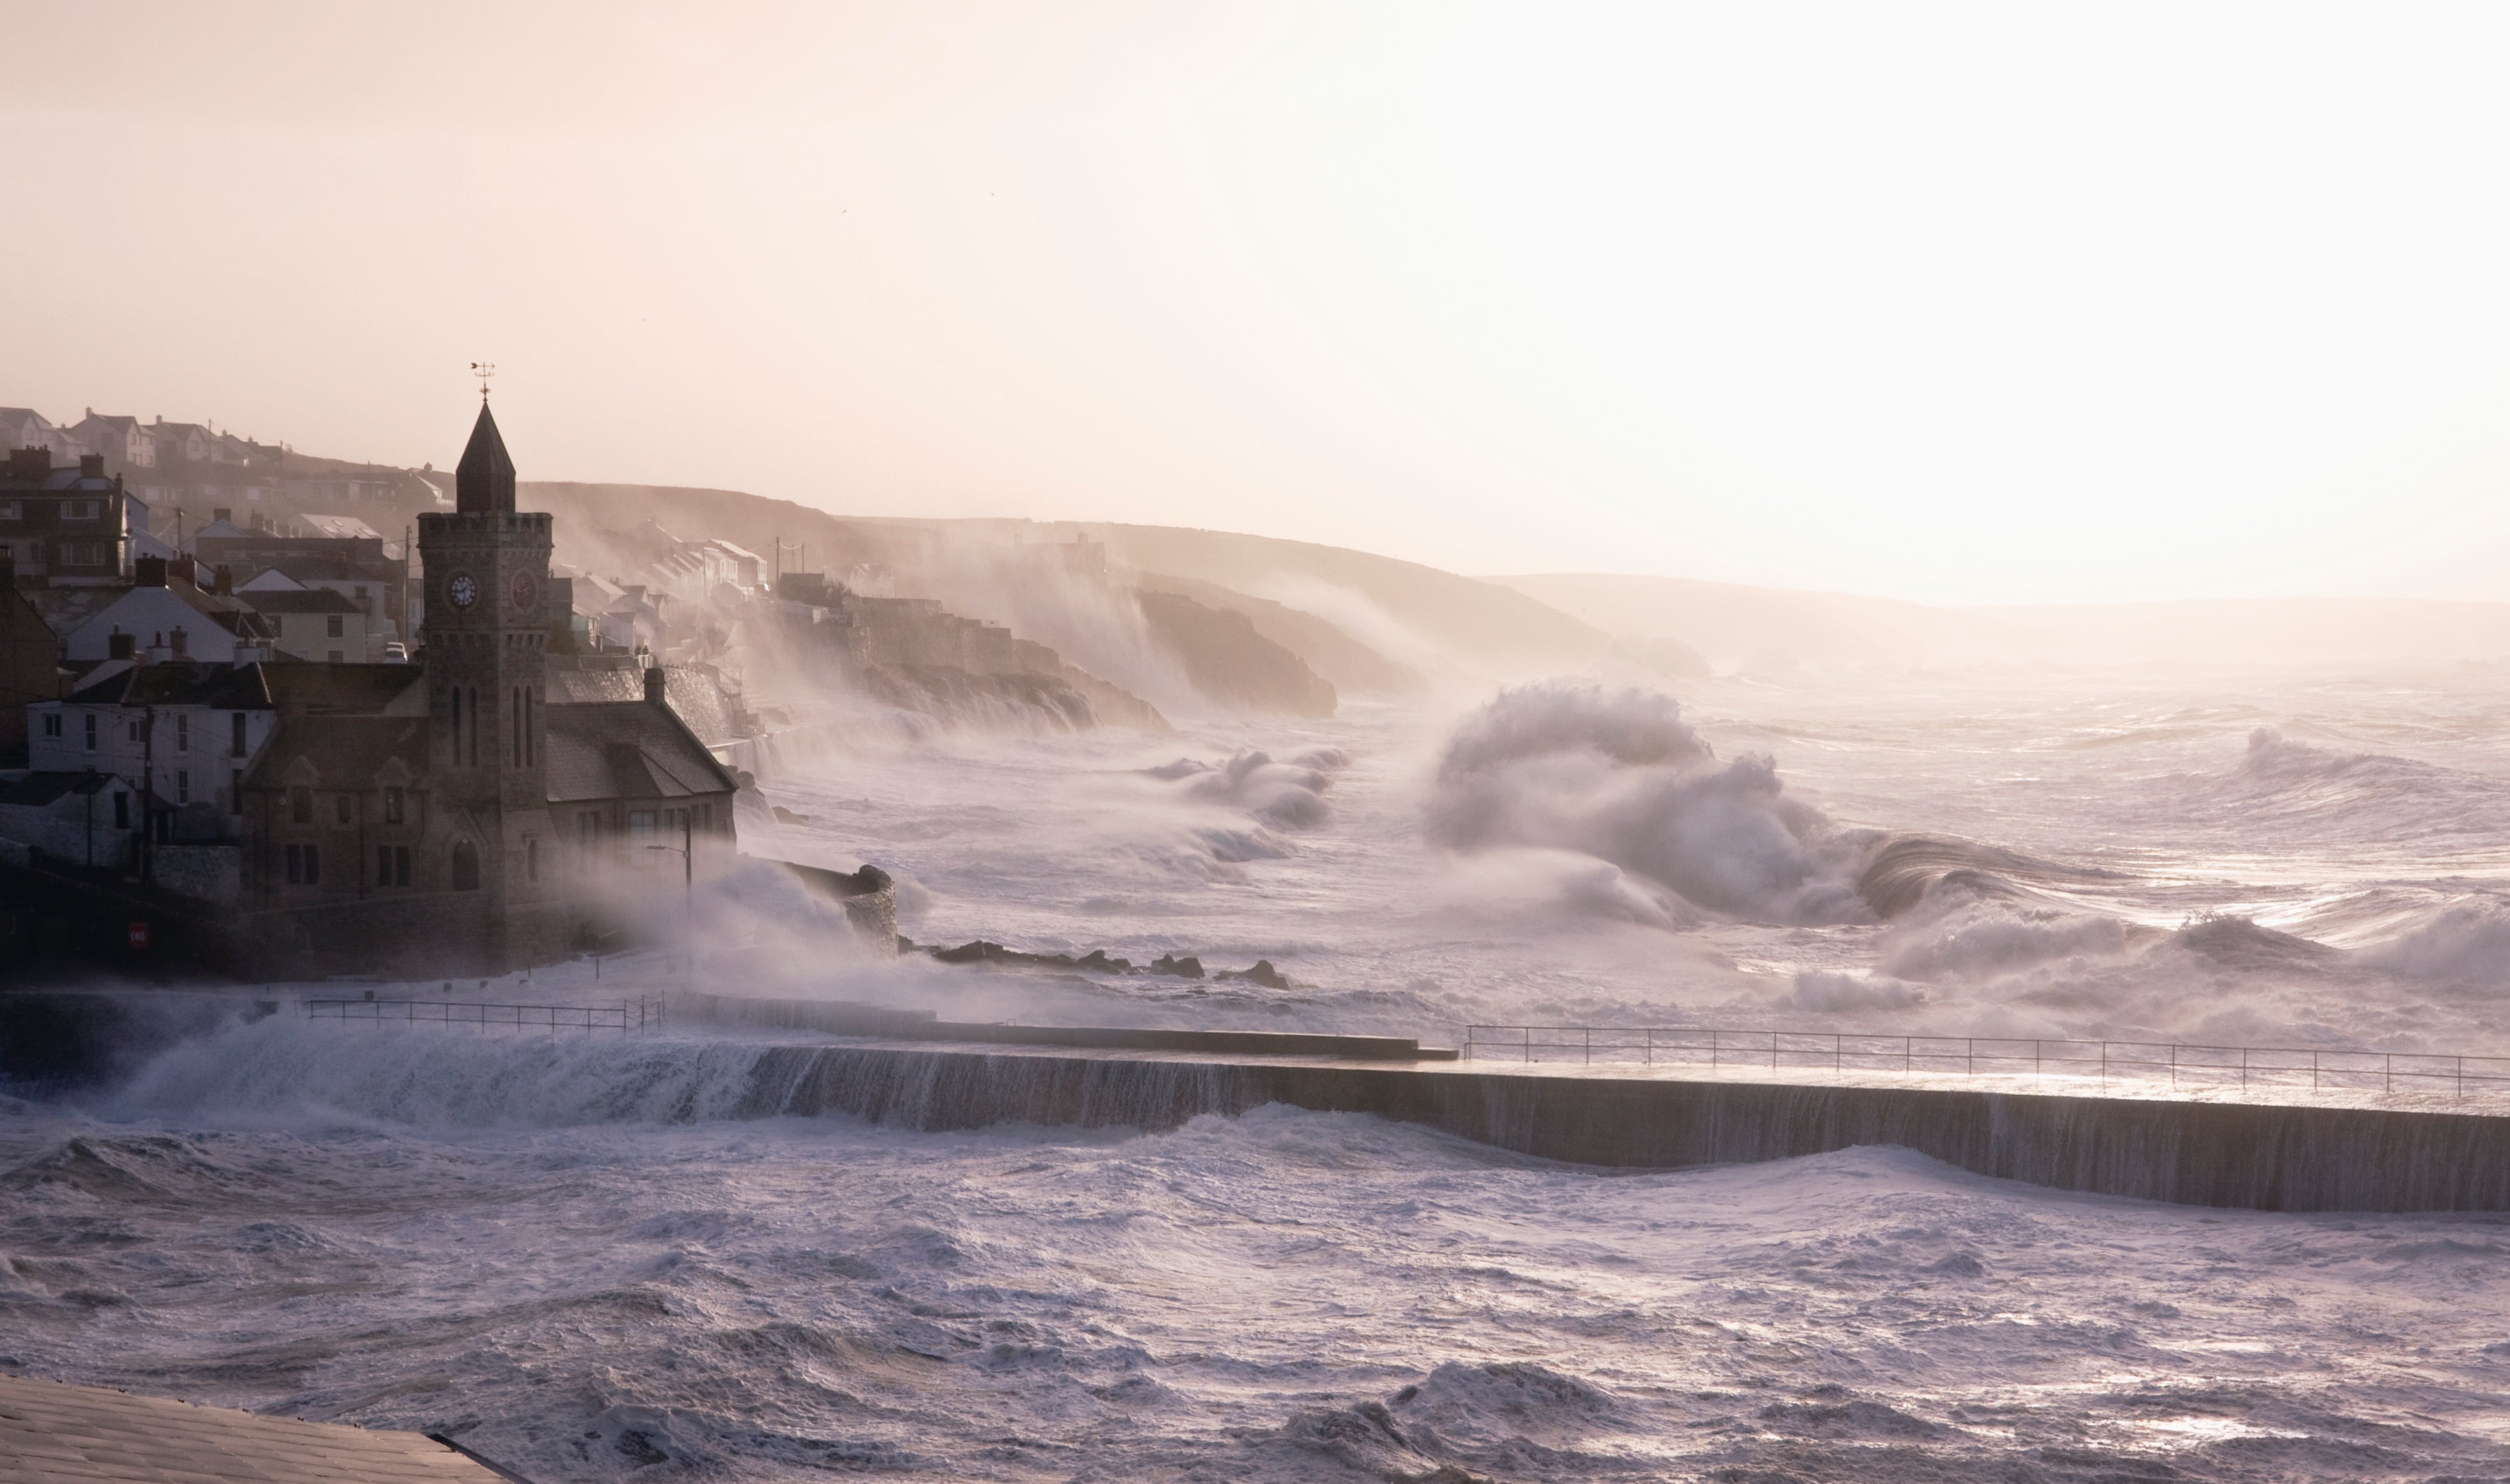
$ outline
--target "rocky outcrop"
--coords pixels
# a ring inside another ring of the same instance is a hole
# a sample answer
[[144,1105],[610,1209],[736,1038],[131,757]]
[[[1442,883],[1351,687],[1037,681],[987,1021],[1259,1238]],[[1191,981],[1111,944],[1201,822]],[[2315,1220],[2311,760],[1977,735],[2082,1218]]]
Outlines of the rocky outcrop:
[[1214,609],[1180,593],[1144,590],[1136,593],[1141,611],[1154,639],[1179,661],[1195,689],[1212,700],[1258,712],[1314,718],[1332,716],[1339,701],[1334,687],[1289,650],[1264,636],[1244,614]]
[[1426,680],[1416,668],[1385,656],[1322,617],[1211,583],[1168,574],[1143,573],[1135,581],[1142,591],[1174,593],[1193,599],[1205,607],[1244,615],[1259,634],[1292,653],[1344,696],[1354,694],[1415,695],[1426,689]]

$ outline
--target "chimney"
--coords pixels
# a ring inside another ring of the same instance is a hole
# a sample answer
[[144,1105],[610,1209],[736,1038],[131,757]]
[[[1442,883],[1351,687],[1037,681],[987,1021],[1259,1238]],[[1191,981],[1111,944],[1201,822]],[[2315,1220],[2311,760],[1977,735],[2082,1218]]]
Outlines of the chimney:
[[666,670],[658,665],[643,670],[646,704],[668,709]]
[[215,593],[223,595],[232,594],[232,569],[224,565],[218,565],[213,568],[213,579],[212,590]]
[[167,562],[164,557],[142,556],[135,559],[133,566],[133,586],[162,588],[167,586]]
[[146,663],[155,664],[165,663],[171,659],[172,652],[166,642],[165,634],[161,631],[154,635],[152,644],[144,651]]
[[104,476],[103,458],[101,454],[91,453],[80,455],[80,473],[83,477],[95,477],[100,478]]
[[232,523],[232,508],[213,508],[213,521]]
[[108,659],[131,660],[135,658],[135,636],[120,632],[117,628],[108,638]]
[[188,634],[185,628],[178,626],[169,632],[169,646],[172,658],[176,660],[188,660]]
[[51,466],[49,450],[39,447],[13,449],[8,456],[8,472],[12,478],[41,480],[49,474]]

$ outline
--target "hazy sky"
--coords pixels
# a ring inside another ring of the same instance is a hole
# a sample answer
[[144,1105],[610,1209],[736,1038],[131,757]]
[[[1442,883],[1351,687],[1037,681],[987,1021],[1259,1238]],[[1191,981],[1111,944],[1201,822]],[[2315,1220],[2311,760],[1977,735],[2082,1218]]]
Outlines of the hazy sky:
[[1972,601],[2365,590],[2510,598],[2510,7],[1129,4],[150,6],[0,0],[0,110],[18,209],[0,246],[0,403],[200,419],[327,454],[449,465],[469,420],[468,361],[499,362],[499,412],[524,476],[712,484],[869,514],[1021,514],[1206,525],[1353,545],[1470,571],[1632,570]]

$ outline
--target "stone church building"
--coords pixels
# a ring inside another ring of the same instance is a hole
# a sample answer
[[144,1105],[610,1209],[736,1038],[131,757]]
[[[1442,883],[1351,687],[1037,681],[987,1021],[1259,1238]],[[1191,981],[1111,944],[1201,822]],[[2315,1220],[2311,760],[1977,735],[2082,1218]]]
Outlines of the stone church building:
[[569,602],[551,577],[551,515],[515,510],[515,471],[485,400],[456,472],[456,510],[419,514],[417,539],[424,569],[423,691],[388,707],[288,713],[242,781],[244,928],[282,960],[409,972],[491,972],[622,942],[621,925],[679,904],[685,874],[704,876],[733,856],[735,779],[668,706],[662,669],[645,671],[645,701],[552,702],[551,646],[567,642]]

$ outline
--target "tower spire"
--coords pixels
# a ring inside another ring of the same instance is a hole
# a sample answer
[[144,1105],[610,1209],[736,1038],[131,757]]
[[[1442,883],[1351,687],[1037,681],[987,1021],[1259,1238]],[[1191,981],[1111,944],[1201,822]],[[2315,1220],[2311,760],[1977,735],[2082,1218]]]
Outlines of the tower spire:
[[457,513],[514,513],[516,506],[515,472],[483,392],[483,403],[456,471]]

